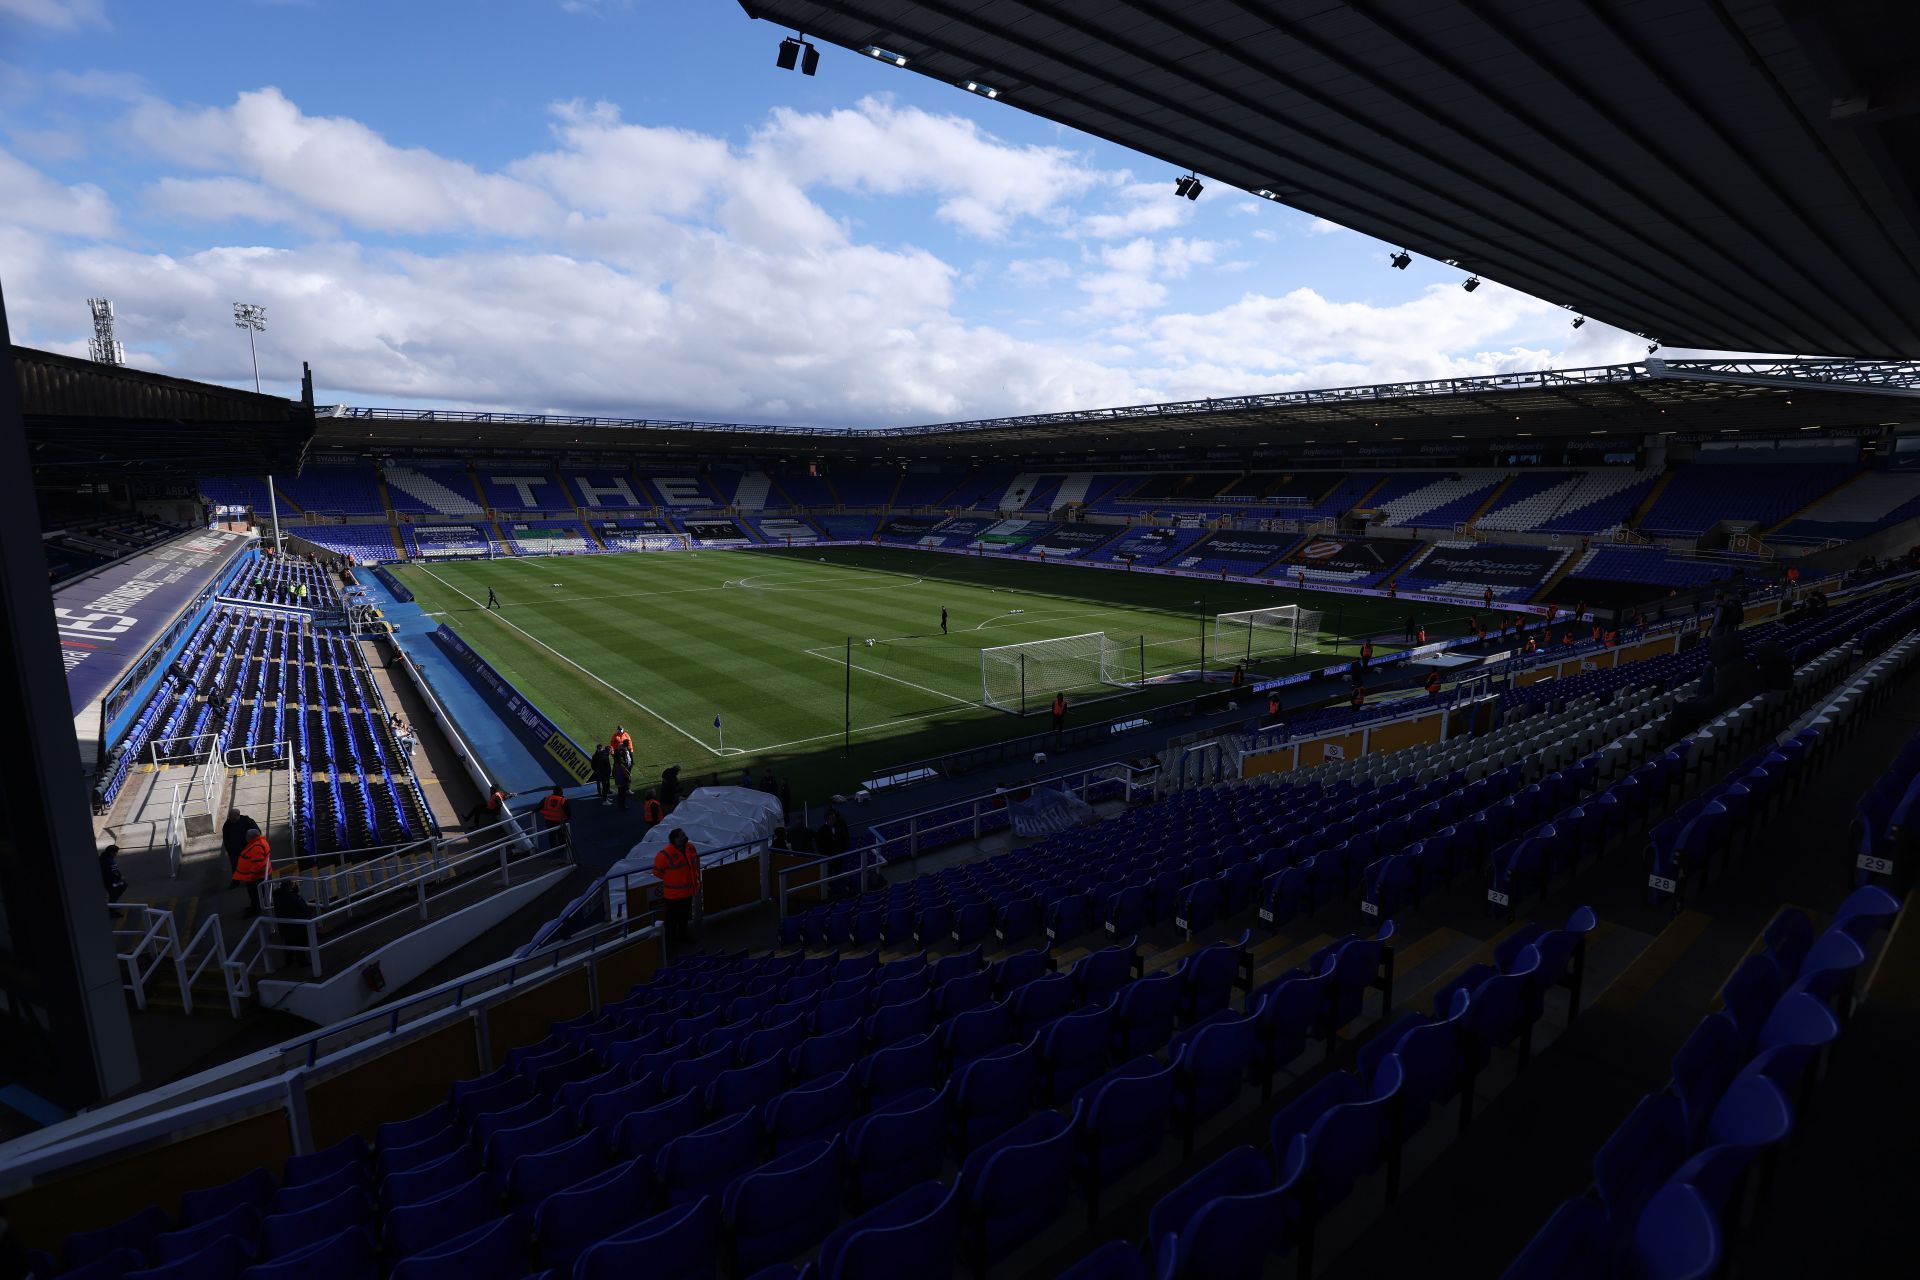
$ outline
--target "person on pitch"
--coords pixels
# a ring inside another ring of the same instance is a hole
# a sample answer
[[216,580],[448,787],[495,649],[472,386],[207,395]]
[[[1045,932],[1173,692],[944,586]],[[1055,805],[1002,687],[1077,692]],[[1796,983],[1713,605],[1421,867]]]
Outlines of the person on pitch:
[[495,590],[490,586],[488,589],[488,595],[487,602],[485,607],[489,610],[497,610],[499,603]]
[[949,634],[949,625],[948,612],[946,608],[942,607],[940,613],[940,626],[941,634],[945,635]]

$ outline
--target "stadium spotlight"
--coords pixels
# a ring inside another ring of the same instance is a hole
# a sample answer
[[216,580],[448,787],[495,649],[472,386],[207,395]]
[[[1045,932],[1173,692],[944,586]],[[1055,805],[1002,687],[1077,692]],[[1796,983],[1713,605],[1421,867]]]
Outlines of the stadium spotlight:
[[1586,321],[1584,316],[1578,316],[1572,323],[1572,328],[1577,330],[1583,326]]
[[1178,179],[1175,185],[1176,196],[1186,198],[1191,201],[1197,200],[1203,189],[1203,183],[1191,172]]
[[1480,286],[1481,282],[1479,278],[1476,274],[1463,281],[1462,286],[1465,291],[1470,293],[1476,290]]
[[1648,355],[1652,355],[1660,349],[1661,345],[1657,340],[1650,342],[1646,349]]
[[1404,249],[1390,256],[1390,263],[1394,269],[1405,270],[1411,263],[1411,255]]
[[991,99],[997,99],[999,91],[992,87],[973,80],[967,80],[959,83],[967,91]]
[[903,67],[907,65],[908,59],[905,55],[898,54],[875,45],[870,44],[862,49],[863,53],[878,60],[887,61],[898,67]]
[[819,49],[801,35],[782,38],[775,62],[780,69],[794,70],[797,64],[803,74],[809,76],[816,75],[819,58]]

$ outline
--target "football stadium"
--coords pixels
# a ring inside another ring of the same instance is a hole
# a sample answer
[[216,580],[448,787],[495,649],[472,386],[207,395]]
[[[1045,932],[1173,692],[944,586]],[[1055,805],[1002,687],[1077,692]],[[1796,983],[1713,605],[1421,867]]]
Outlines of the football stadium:
[[[0,169],[0,379],[10,766],[0,881],[0,1280],[459,1280],[1370,1277],[1411,1273],[1578,1280],[1897,1275],[1920,1108],[1898,1079],[1920,1038],[1920,925],[1908,916],[1920,828],[1920,136],[1912,64],[1920,13],[1894,0],[1380,5],[1126,0],[748,0],[458,15],[476,51],[578,65],[579,92],[546,107],[550,151],[516,153],[498,66],[444,60],[438,17],[262,8],[284,49],[228,85],[210,16],[50,0],[0,9],[22,52]],[[382,90],[299,79],[374,36],[373,61],[416,62],[478,159],[378,136]],[[846,289],[813,306],[741,274],[783,260],[847,265]],[[590,87],[627,39],[672,55],[658,94]],[[134,171],[60,130],[109,109],[141,149]],[[748,142],[687,125],[750,95]],[[434,328],[410,330],[398,299],[446,291]],[[1339,298],[1289,330],[1273,317],[1317,290]],[[686,345],[626,327],[670,306]],[[1247,283],[1253,254],[1310,284]],[[1280,342],[1329,352],[1271,372]],[[1519,318],[1454,332],[1481,305]]]

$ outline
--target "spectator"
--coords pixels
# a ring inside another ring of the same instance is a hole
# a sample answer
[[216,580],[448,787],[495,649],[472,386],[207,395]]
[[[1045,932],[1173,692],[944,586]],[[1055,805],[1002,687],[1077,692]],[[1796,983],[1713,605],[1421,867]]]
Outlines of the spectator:
[[737,785],[746,789],[753,789],[755,784],[750,767],[743,767]]
[[233,882],[246,890],[250,905],[245,915],[251,917],[261,916],[260,884],[271,874],[271,845],[256,826],[247,831],[247,843],[243,848],[233,874]]
[[763,793],[777,797],[779,793],[779,785],[770,768],[763,768],[759,784],[759,788]]
[[117,860],[119,849],[118,844],[108,844],[99,853],[99,868],[104,889],[110,905],[116,903],[126,891],[128,885]]
[[490,782],[487,796],[465,815],[466,826],[490,826],[500,821],[504,815],[505,794],[496,782]]
[[571,816],[569,803],[561,786],[556,783],[538,807],[543,831],[548,835],[546,845],[549,852],[558,852],[564,840],[564,833]]
[[248,833],[258,827],[257,822],[234,807],[230,811],[222,827],[222,846],[230,864],[230,869],[237,869],[240,853],[247,843]]
[[[616,797],[616,806],[618,811],[625,811],[632,780],[632,771],[630,763],[619,757],[615,757],[612,763],[613,784]],[[653,804],[651,792],[649,793],[649,802]]]
[[679,774],[682,768],[677,764],[662,770],[659,797],[666,810],[670,812],[677,804],[679,796]]
[[595,784],[598,797],[603,806],[611,804],[612,755],[608,746],[603,744],[597,747],[590,763],[590,773]]
[[668,943],[685,943],[691,939],[691,923],[695,897],[699,889],[700,877],[697,849],[688,839],[683,829],[675,828],[653,861],[653,871],[660,882]]

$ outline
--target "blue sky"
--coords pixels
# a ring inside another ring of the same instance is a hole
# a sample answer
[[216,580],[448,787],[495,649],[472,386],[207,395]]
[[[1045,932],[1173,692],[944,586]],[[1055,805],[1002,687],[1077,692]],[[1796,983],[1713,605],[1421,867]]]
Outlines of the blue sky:
[[88,295],[113,297],[132,363],[232,383],[250,377],[229,305],[239,298],[268,306],[262,375],[283,391],[311,360],[323,400],[359,404],[461,404],[607,414],[870,425],[1636,359],[1639,340],[1497,286],[1464,294],[1459,271],[1426,261],[1392,272],[1383,244],[1213,183],[1197,203],[1175,198],[1171,167],[917,75],[829,47],[812,79],[773,66],[780,30],[748,19],[734,0],[165,0],[0,0],[0,273],[16,342],[84,354]]

